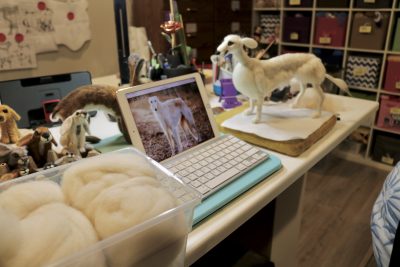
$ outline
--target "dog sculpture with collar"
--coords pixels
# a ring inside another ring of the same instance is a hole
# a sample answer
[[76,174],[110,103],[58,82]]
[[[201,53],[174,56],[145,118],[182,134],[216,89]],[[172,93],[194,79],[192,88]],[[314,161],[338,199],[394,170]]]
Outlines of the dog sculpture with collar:
[[37,127],[34,132],[26,135],[20,139],[17,143],[18,146],[26,146],[28,151],[29,155],[31,155],[35,163],[39,168],[44,166],[48,161],[48,154],[52,149],[52,143],[56,146],[58,145],[52,135],[50,131],[47,127]]
[[16,113],[16,111],[7,105],[0,105],[0,119],[1,137],[0,141],[5,144],[14,143],[15,143],[19,140],[20,136],[16,121],[18,121],[22,118]]
[[241,93],[250,98],[250,108],[246,114],[252,114],[256,103],[256,116],[253,120],[254,124],[261,121],[262,105],[266,96],[269,97],[274,89],[290,85],[291,86],[300,86],[300,92],[292,106],[295,108],[299,100],[304,94],[307,84],[311,84],[318,94],[320,100],[318,104],[318,109],[313,117],[320,117],[322,106],[325,96],[321,87],[322,82],[327,78],[342,90],[348,92],[348,86],[344,81],[327,74],[324,66],[320,59],[311,53],[303,53],[285,54],[266,60],[261,60],[249,57],[244,50],[244,46],[251,49],[257,48],[257,43],[254,39],[248,38],[242,38],[237,35],[227,35],[217,49],[222,54],[232,53],[237,62],[233,72],[233,82],[236,89]]

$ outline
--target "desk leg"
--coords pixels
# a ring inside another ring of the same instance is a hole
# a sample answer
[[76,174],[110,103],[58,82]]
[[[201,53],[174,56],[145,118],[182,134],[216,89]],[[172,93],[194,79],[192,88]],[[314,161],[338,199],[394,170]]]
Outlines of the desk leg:
[[306,174],[300,178],[292,185],[276,198],[272,241],[270,255],[271,262],[274,262],[276,267],[292,267],[297,266],[297,248],[301,221],[302,205],[302,198],[306,182]]

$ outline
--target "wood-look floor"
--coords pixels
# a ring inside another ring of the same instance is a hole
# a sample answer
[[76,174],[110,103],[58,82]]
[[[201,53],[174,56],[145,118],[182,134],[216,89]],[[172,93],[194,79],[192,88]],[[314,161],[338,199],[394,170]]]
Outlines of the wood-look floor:
[[298,249],[298,261],[300,267],[374,267],[375,263],[372,255],[370,225],[370,216],[372,207],[388,173],[377,169],[354,163],[329,155],[312,168],[307,178],[306,189],[303,207],[303,212]]

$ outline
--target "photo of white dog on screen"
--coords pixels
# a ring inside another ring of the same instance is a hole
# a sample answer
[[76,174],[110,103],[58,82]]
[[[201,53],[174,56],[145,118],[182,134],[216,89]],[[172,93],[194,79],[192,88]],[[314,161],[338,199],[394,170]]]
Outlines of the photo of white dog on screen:
[[194,139],[197,142],[199,139],[196,128],[194,118],[192,112],[185,102],[180,98],[169,99],[163,102],[161,102],[157,96],[153,96],[148,99],[150,108],[158,122],[166,137],[171,148],[172,155],[174,155],[177,147],[178,152],[184,151],[182,146],[180,130],[183,130],[183,136],[187,142],[187,135],[190,134]]
[[147,155],[157,161],[161,161],[207,140],[214,136],[202,99],[197,90],[193,90],[189,85],[182,85],[166,90],[153,92],[148,94],[137,96],[129,100],[130,107],[140,136]]

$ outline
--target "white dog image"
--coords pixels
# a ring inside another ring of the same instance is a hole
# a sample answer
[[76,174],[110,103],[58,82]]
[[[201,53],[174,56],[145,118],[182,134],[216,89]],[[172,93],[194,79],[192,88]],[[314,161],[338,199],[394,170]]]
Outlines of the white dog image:
[[183,148],[180,136],[180,129],[182,129],[186,138],[188,132],[197,142],[199,139],[196,128],[192,112],[185,102],[180,98],[169,99],[165,101],[161,102],[157,96],[153,96],[148,99],[150,108],[167,138],[169,144],[171,148],[172,155],[176,154],[175,153],[175,145],[177,146],[178,152],[182,152]]

